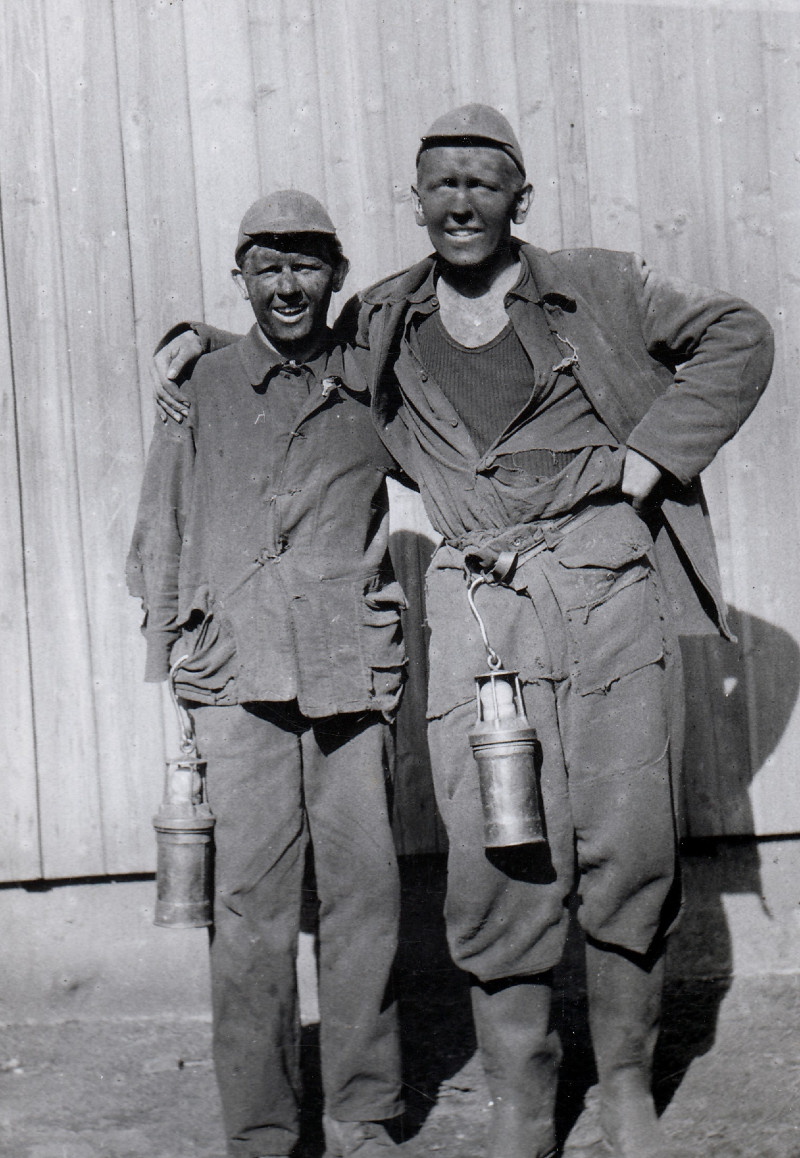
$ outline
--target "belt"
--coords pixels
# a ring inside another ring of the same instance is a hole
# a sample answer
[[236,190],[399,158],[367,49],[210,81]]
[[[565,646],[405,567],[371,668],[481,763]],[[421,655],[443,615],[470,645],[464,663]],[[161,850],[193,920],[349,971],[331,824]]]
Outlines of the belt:
[[[587,523],[609,504],[601,501],[587,505],[579,511],[558,518],[515,527],[492,540],[479,546],[463,548],[465,568],[473,574],[484,574],[499,584],[510,579],[519,564],[523,563],[546,549],[554,549],[566,535]],[[615,497],[612,502],[621,501]]]

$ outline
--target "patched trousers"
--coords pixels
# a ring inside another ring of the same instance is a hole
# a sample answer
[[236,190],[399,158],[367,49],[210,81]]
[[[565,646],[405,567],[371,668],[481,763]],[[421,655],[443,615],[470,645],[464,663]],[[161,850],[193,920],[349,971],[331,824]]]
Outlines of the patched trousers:
[[[645,525],[626,503],[604,507],[572,533],[549,535],[547,545],[522,558],[510,585],[478,588],[474,600],[504,666],[522,672],[526,712],[540,740],[540,790],[547,844],[485,851],[478,770],[466,735],[477,714],[474,699],[467,699],[472,676],[486,670],[486,653],[466,600],[464,575],[447,553],[428,577],[428,613],[431,630],[431,714],[429,739],[436,797],[450,839],[446,917],[450,950],[457,964],[484,981],[540,973],[560,960],[566,935],[568,898],[577,889],[579,922],[592,939],[644,955],[673,925],[680,905],[672,772],[680,757],[683,697],[678,653],[652,557],[652,540]],[[440,699],[443,685],[460,701],[451,706]]]
[[199,753],[207,762],[208,798],[215,816],[215,894],[211,957],[214,1060],[231,1156],[288,1155],[299,1138],[299,1020],[296,967],[305,856],[308,841],[312,843],[319,903],[319,979],[321,1062],[326,1112],[343,1121],[380,1120],[401,1112],[398,1028],[390,976],[397,943],[399,883],[387,803],[387,727],[377,713],[308,720],[291,704],[263,703],[226,707],[192,705]]

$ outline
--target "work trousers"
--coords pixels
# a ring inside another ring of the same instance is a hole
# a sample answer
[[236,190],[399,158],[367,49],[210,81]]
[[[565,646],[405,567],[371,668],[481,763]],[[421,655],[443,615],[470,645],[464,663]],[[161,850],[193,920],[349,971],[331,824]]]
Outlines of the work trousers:
[[[479,588],[474,599],[504,666],[523,671],[525,708],[540,745],[538,772],[547,844],[486,851],[483,838],[483,817],[478,770],[467,737],[476,716],[475,700],[460,703],[429,721],[429,740],[437,801],[450,840],[446,916],[450,950],[457,964],[483,981],[544,972],[560,961],[566,935],[568,898],[577,886],[579,923],[593,939],[642,955],[673,925],[678,910],[677,851],[672,772],[680,757],[682,686],[677,649],[654,564],[649,531],[626,503],[600,510],[591,521],[520,563],[511,585]],[[455,685],[473,664],[474,675],[486,669],[485,649],[467,611],[463,576],[448,566],[429,577],[428,615],[431,628],[432,682],[447,672]],[[458,654],[448,643],[458,638]]]
[[215,817],[215,894],[211,957],[214,1059],[231,1157],[289,1154],[299,1137],[300,1065],[296,960],[306,848],[312,843],[319,903],[319,982],[321,1063],[326,1112],[343,1121],[380,1120],[401,1112],[398,1028],[390,975],[397,944],[399,880],[387,804],[387,726],[377,713],[309,720],[292,704],[260,703],[225,707],[192,705],[199,753],[207,762],[208,798]]

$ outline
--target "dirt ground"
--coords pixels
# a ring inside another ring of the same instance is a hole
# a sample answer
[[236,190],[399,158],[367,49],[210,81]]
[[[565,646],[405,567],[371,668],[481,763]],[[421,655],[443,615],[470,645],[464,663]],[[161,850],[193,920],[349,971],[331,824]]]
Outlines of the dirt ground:
[[[224,1140],[210,1056],[210,1025],[204,1020],[72,1021],[56,1025],[22,1025],[3,1028],[0,1050],[0,1154],[5,1158],[224,1158]],[[676,1154],[700,1158],[800,1158],[800,976],[771,976],[756,978],[694,980],[669,983],[656,1065],[655,1093]],[[474,1047],[465,980],[450,964],[442,938],[438,904],[442,877],[425,869],[406,881],[402,948],[398,968],[404,1042],[408,1110],[399,1125],[404,1140],[397,1158],[417,1158],[432,1151],[439,1158],[476,1158],[483,1153],[489,1102]],[[558,1014],[565,1049],[558,1114],[562,1140],[568,1136],[594,1078],[587,1044],[578,953],[570,951],[559,980]],[[303,1158],[318,1158],[322,1155],[316,1025],[303,1029],[305,1096]],[[581,1120],[585,1140],[593,1136],[592,1122]]]

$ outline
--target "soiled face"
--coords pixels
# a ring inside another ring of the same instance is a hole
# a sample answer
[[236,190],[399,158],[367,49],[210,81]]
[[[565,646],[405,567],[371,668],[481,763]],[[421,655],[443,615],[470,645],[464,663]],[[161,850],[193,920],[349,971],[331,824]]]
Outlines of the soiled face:
[[412,189],[417,223],[426,226],[432,243],[441,257],[450,264],[458,266],[478,265],[490,258],[510,236],[512,222],[521,223],[528,212],[531,190],[512,160],[501,150],[489,147],[449,145],[426,150],[420,155],[417,173],[417,187]]
[[249,300],[257,321],[264,334],[277,349],[289,352],[312,346],[325,331],[331,294],[340,288],[348,267],[336,258],[330,244],[323,238],[313,235],[270,236],[268,244],[252,244],[243,257],[241,271],[233,271],[244,299]]

